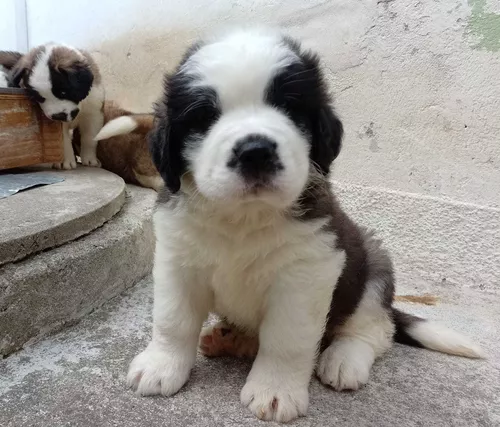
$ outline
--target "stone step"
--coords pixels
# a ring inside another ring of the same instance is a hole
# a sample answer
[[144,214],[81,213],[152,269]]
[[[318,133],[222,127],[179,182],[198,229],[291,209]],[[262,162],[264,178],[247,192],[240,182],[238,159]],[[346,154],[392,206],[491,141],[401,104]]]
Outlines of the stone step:
[[[30,340],[35,340],[75,322],[127,288],[133,285],[150,272],[153,258],[154,240],[151,217],[156,195],[155,191],[127,185],[126,194],[115,186],[117,181],[112,174],[97,172],[93,169],[85,168],[84,178],[79,172],[69,174],[75,177],[75,182],[70,177],[66,183],[73,185],[73,191],[82,197],[71,198],[72,203],[80,204],[85,215],[69,215],[73,224],[79,224],[70,236],[72,228],[61,222],[57,226],[66,241],[83,233],[83,237],[27,257],[20,261],[8,263],[0,267],[0,356],[9,354],[19,349]],[[96,209],[95,199],[84,193],[90,190],[105,203],[106,208]],[[121,197],[125,201],[120,211],[112,217],[113,213],[121,206]],[[67,210],[75,213],[78,209],[68,204]],[[101,186],[106,179],[114,185]],[[46,221],[46,230],[50,230],[50,221]],[[60,230],[69,230],[65,234]],[[54,184],[46,188],[58,186]],[[18,195],[9,197],[15,199]],[[90,234],[84,234],[93,229]],[[110,194],[104,195],[109,190]]]
[[7,263],[20,260],[29,255],[66,243],[86,234],[101,226],[120,210],[125,200],[125,182],[118,176],[103,169],[81,167],[72,171],[38,171],[32,168],[29,172],[48,173],[64,178],[63,182],[31,189],[0,200],[0,266]]

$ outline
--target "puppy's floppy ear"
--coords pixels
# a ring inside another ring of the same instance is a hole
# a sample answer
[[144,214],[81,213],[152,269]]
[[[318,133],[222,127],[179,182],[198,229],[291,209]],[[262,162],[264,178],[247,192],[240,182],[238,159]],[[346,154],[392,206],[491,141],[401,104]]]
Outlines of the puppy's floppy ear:
[[[330,97],[328,93],[327,85],[322,72],[319,56],[315,52],[302,50],[300,43],[286,36],[284,42],[301,60],[299,71],[291,74],[294,78],[286,83],[289,91],[303,94],[302,108],[312,113],[308,117],[312,132],[310,158],[319,172],[325,175],[329,173],[331,164],[340,152],[343,133],[343,126],[330,104]],[[296,90],[292,84],[297,84]],[[300,74],[299,80],[295,77]]]
[[76,97],[83,100],[87,97],[91,89],[93,82],[94,78],[93,74],[90,69],[89,65],[82,61],[78,61],[71,64],[71,66],[60,69],[61,72],[66,74],[68,78],[70,85],[74,89],[76,93]]
[[175,193],[179,191],[181,184],[180,178],[185,169],[181,154],[181,144],[180,140],[176,135],[168,121],[166,111],[159,113],[160,108],[168,108],[165,104],[161,107],[157,106],[157,114],[155,120],[155,125],[153,129],[149,134],[149,144],[153,162],[171,192]]
[[310,157],[320,172],[326,175],[329,173],[331,164],[340,152],[343,134],[343,127],[342,123],[330,106],[326,105],[320,109],[316,117],[312,138],[312,143]]

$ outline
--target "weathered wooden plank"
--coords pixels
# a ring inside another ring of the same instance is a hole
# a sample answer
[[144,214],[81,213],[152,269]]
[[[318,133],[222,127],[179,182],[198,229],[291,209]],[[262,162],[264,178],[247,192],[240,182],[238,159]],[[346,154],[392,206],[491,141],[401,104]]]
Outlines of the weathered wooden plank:
[[62,127],[61,123],[52,121],[46,118],[39,106],[31,102],[22,89],[5,89],[1,88],[0,93],[0,169],[6,169],[10,168],[62,161],[64,156],[63,150]]

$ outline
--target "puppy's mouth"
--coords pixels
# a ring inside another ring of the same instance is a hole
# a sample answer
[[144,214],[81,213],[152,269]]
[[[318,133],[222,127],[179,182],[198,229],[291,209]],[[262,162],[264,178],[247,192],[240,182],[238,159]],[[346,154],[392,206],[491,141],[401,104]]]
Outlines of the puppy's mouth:
[[278,189],[276,185],[270,177],[263,177],[258,179],[246,180],[245,185],[243,192],[243,196],[258,196],[264,193],[268,193],[278,191]]

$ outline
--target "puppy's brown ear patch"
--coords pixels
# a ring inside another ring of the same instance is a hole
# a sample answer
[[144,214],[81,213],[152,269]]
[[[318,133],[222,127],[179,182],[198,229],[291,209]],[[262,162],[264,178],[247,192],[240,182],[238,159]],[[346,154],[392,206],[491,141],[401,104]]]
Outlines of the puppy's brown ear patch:
[[87,66],[85,59],[77,52],[74,50],[64,46],[55,46],[52,51],[49,60],[49,67],[58,72],[64,72],[68,73],[75,72],[79,68]]

